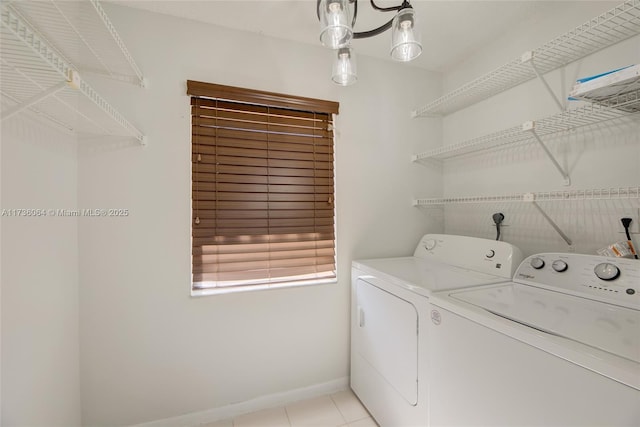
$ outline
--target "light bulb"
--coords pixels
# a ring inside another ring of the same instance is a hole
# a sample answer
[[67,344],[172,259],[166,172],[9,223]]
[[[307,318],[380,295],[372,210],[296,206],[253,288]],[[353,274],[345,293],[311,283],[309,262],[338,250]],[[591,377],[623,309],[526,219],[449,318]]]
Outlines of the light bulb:
[[422,50],[422,46],[420,42],[420,36],[417,27],[416,29],[414,12],[412,8],[406,8],[399,11],[392,23],[392,34],[391,55],[393,59],[404,62],[413,60],[421,54]]
[[337,84],[344,86],[350,85],[356,82],[357,78],[357,74],[355,57],[353,54],[353,50],[349,47],[339,49],[333,64],[332,80]]
[[321,43],[325,46],[333,49],[337,49],[346,46],[351,40],[353,33],[350,22],[349,15],[349,0],[321,0],[318,11],[321,25],[321,32],[320,37]]

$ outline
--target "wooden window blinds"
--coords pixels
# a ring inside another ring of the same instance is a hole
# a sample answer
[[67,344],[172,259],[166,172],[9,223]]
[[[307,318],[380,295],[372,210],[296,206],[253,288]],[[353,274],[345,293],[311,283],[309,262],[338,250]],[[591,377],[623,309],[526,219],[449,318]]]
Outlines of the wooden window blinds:
[[261,288],[336,281],[333,114],[338,114],[338,103],[198,82],[187,81],[187,93],[191,96],[192,118],[192,289],[194,293],[224,292],[232,290]]

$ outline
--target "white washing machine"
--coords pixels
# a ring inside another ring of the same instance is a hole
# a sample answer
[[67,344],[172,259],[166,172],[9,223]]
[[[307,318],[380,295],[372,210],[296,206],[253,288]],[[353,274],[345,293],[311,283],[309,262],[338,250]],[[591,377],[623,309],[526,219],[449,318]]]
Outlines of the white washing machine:
[[460,236],[428,234],[422,237],[412,257],[361,260],[353,261],[352,268],[351,374],[351,387],[381,427],[426,426],[428,417],[428,352],[429,296],[435,291],[509,281],[522,258],[520,250],[505,242]]
[[528,257],[519,267],[512,282],[466,290],[445,292],[432,296],[430,361],[430,426],[640,426],[640,261],[573,254],[547,253]]

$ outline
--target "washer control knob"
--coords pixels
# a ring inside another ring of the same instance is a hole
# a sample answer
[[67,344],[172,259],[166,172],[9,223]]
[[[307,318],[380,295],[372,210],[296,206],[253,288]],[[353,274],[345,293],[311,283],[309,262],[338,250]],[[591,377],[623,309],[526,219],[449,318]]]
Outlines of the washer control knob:
[[530,264],[533,268],[538,269],[540,269],[544,267],[545,265],[545,263],[543,259],[538,257],[535,257],[530,260]]
[[487,254],[486,255],[487,258],[493,258],[495,255],[495,251],[493,250],[489,250]]
[[603,280],[608,281],[614,280],[619,277],[620,273],[619,269],[616,265],[609,263],[600,263],[594,268],[594,272],[598,278]]
[[565,261],[561,260],[555,260],[552,264],[552,268],[557,272],[563,272],[567,270],[568,269],[568,265]]
[[426,250],[431,250],[435,248],[437,244],[436,240],[434,239],[428,239],[424,241],[424,246]]

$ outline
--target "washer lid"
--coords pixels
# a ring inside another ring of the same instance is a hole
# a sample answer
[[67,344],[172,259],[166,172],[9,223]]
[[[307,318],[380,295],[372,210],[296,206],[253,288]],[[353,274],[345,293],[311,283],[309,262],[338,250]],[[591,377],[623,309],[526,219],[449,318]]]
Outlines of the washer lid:
[[504,282],[503,278],[496,276],[446,264],[436,261],[431,261],[416,257],[403,257],[401,258],[384,258],[353,261],[353,267],[371,275],[388,281],[422,295],[429,296],[432,292],[495,283]]
[[568,339],[620,356],[640,364],[640,311],[584,298],[577,297],[531,286],[513,283],[487,288],[466,290],[450,294],[452,298],[471,304],[497,315],[541,331]]

